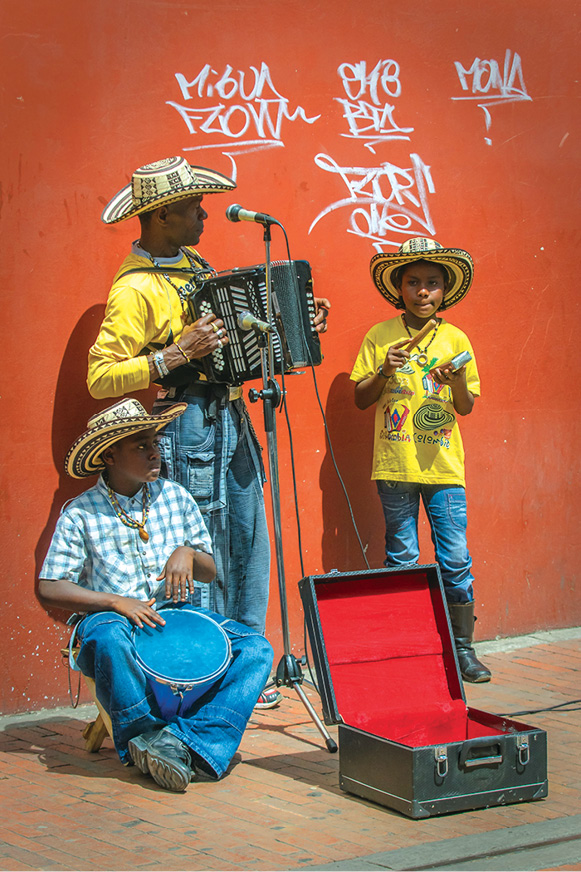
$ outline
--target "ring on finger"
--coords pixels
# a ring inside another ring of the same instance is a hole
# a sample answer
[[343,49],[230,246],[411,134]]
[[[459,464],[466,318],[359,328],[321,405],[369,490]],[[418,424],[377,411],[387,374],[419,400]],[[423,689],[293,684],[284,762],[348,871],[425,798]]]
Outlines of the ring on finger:
[[221,328],[219,328],[216,332],[217,337],[220,338],[223,336],[224,332],[225,331]]
[[215,321],[210,323],[214,332],[219,333],[219,329]]
[[218,342],[218,347],[222,347],[222,340],[219,338],[218,337],[217,344]]

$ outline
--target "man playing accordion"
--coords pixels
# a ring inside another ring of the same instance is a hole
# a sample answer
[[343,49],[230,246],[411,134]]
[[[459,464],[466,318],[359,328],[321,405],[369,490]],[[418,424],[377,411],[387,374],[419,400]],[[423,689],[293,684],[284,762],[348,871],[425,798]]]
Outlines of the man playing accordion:
[[[159,413],[176,401],[187,403],[185,413],[169,424],[160,440],[164,474],[183,485],[192,494],[203,514],[211,537],[217,572],[213,585],[195,588],[193,603],[215,610],[264,634],[269,588],[270,550],[263,495],[264,473],[260,450],[240,388],[208,381],[195,363],[229,342],[222,319],[212,312],[192,322],[187,300],[195,288],[196,279],[212,274],[212,269],[196,250],[207,215],[202,202],[204,195],[234,190],[235,182],[215,170],[190,166],[185,159],[174,157],[141,167],[105,208],[101,220],[110,225],[138,215],[142,232],[114,279],[101,329],[89,353],[88,388],[95,398],[116,397],[148,388],[152,383],[161,386],[154,411]],[[316,299],[315,330],[325,331],[328,300]],[[280,703],[281,695],[277,690],[264,690],[257,707],[269,708]]]

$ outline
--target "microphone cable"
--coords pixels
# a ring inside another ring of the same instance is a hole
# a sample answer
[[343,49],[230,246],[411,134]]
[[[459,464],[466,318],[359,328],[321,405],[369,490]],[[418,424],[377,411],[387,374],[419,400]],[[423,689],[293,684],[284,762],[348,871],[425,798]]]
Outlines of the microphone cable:
[[[364,546],[361,539],[348,493],[337,463],[325,413],[320,396],[312,356],[302,327],[305,347],[313,380],[313,384],[325,431],[326,439],[333,466],[345,498],[353,528],[367,569],[371,569]],[[295,513],[297,525],[300,561],[302,577],[305,577],[302,549],[301,529],[298,505],[296,474],[292,436],[292,429],[286,401],[284,366],[281,365],[282,399],[281,411],[284,406],[289,442],[291,462],[291,469],[295,502]],[[288,237],[284,226],[280,224],[286,243],[287,257],[295,290],[298,298],[298,287],[297,278],[292,267],[292,259]]]
[[[371,569],[358,529],[350,499],[336,460],[325,412],[321,400],[316,377],[315,367],[305,334],[304,327],[302,328],[304,344],[312,375],[315,392],[325,431],[326,439],[334,469],[344,495],[355,534],[367,569]],[[282,398],[280,412],[284,411],[289,441],[289,447],[293,488],[301,578],[305,577],[302,542],[301,524],[300,517],[292,429],[286,398],[284,363],[281,357],[281,372]],[[320,697],[320,692],[308,654],[308,637],[306,615],[304,613],[303,626],[303,642],[305,662],[310,678],[310,682]],[[286,244],[287,256],[291,277],[297,297],[298,297],[298,284],[297,277],[293,269],[289,241],[284,225],[279,224],[283,232]]]

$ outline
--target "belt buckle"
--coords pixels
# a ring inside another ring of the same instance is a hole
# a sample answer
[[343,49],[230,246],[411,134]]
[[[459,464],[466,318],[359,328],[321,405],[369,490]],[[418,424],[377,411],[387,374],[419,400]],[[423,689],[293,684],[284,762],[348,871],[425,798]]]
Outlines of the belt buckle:
[[242,386],[238,386],[234,387],[229,387],[229,393],[228,397],[229,401],[233,401],[239,399],[242,395],[243,391]]

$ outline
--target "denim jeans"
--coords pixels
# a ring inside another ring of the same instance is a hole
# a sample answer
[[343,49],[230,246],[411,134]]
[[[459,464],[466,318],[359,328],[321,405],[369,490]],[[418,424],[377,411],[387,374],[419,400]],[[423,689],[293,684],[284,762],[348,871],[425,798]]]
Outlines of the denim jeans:
[[[194,762],[209,774],[219,778],[223,775],[239,745],[250,715],[270,672],[273,655],[271,646],[263,636],[234,621],[201,609],[220,623],[230,639],[233,657],[225,675],[184,713],[174,716],[167,722],[163,719],[147,677],[136,661],[132,622],[115,612],[101,612],[86,616],[78,627],[77,640],[81,644],[76,663],[84,674],[95,680],[97,698],[111,717],[114,744],[122,762],[130,762],[127,746],[129,740],[139,734],[167,726],[193,753]],[[194,608],[186,603],[182,608]]]
[[447,602],[464,603],[473,601],[473,576],[471,572],[472,561],[468,551],[466,538],[467,518],[465,489],[458,486],[441,486],[402,482],[378,480],[377,487],[383,509],[386,527],[386,558],[383,565],[393,567],[418,563],[419,557],[418,526],[420,496],[423,503],[430,525],[436,560],[440,567]]
[[[179,399],[189,404],[184,414],[169,424],[160,435],[164,476],[181,483],[192,495],[200,508],[212,540],[217,571],[215,582],[210,585],[200,585],[193,603],[213,610],[264,634],[269,591],[270,548],[263,493],[264,473],[260,447],[253,432],[243,400],[212,405],[210,394],[201,396],[187,390]],[[154,412],[158,412],[170,403],[165,401],[155,403]]]

